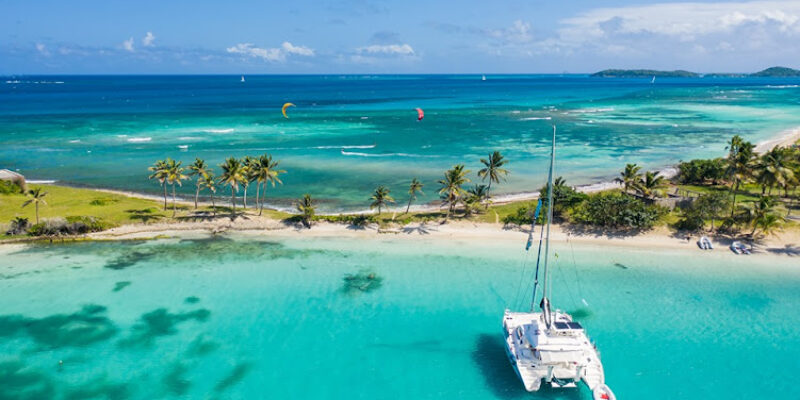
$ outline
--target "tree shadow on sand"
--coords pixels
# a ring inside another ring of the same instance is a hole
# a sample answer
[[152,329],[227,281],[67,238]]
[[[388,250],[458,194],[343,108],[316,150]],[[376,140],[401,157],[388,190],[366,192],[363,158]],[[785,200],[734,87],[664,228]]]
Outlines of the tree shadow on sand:
[[646,232],[646,230],[636,229],[619,229],[593,226],[582,224],[564,224],[563,227],[564,231],[571,235],[582,236],[589,236],[611,238],[623,238],[636,236]]
[[774,254],[779,254],[786,255],[794,257],[800,256],[800,246],[791,244],[787,244],[781,248],[768,248],[767,251]]
[[133,221],[138,221],[146,224],[150,222],[158,221],[166,217],[164,214],[158,213],[156,209],[152,208],[146,208],[142,209],[129,209],[124,211],[129,214],[129,218]]

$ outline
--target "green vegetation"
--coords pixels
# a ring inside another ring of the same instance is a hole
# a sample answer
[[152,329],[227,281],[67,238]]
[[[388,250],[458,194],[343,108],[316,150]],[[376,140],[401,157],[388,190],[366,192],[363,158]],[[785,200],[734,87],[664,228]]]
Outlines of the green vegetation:
[[690,184],[705,185],[709,183],[716,185],[726,177],[726,164],[724,159],[720,158],[710,159],[711,160],[702,159],[698,159],[687,162],[680,162],[678,166],[678,174],[676,178],[678,182],[685,184]]
[[750,74],[751,77],[800,77],[800,70],[784,67],[771,67],[756,73]]
[[15,194],[22,193],[23,191],[20,186],[13,182],[4,180],[0,180],[0,195]]
[[308,228],[310,228],[316,212],[313,199],[309,194],[305,194],[298,202],[296,208],[300,213],[300,217],[303,224]]
[[507,162],[498,150],[490,154],[488,158],[479,160],[485,166],[478,171],[478,176],[484,181],[488,178],[489,182],[486,191],[486,198],[488,199],[492,183],[500,183],[501,179],[504,180],[509,173],[506,169],[502,168]]
[[33,203],[35,207],[35,219],[37,225],[39,222],[39,204],[45,205],[47,204],[44,198],[47,194],[47,192],[42,191],[42,188],[39,187],[29,190],[27,194],[30,197],[22,205],[23,208]]
[[377,187],[373,194],[371,198],[372,202],[370,205],[371,209],[377,208],[378,215],[379,213],[380,215],[382,207],[386,207],[388,203],[394,203],[395,201],[390,195],[390,190],[382,184],[381,186]]
[[594,73],[591,77],[618,78],[638,78],[667,77],[691,78],[714,77],[714,78],[723,77],[800,77],[800,70],[783,67],[771,67],[758,72],[749,74],[733,73],[719,73],[701,74],[684,70],[666,71],[643,69],[608,69]]
[[[624,190],[611,190],[589,195],[578,192],[559,177],[553,181],[554,221],[580,226],[625,231],[647,230],[659,224],[668,224],[674,228],[693,231],[707,229],[733,235],[743,232],[749,236],[773,234],[787,226],[787,218],[798,206],[798,189],[800,174],[800,150],[796,148],[775,148],[763,154],[756,154],[754,145],[735,135],[727,145],[727,157],[710,160],[692,160],[678,164],[679,174],[669,183],[655,171],[644,171],[636,164],[627,164],[617,179]],[[222,173],[217,179],[213,170],[200,158],[185,169],[180,161],[168,159],[155,162],[150,168],[150,178],[162,185],[163,203],[88,190],[36,184],[26,195],[16,194],[13,185],[6,185],[8,194],[0,195],[0,222],[6,222],[5,235],[70,235],[87,233],[126,223],[146,223],[166,219],[159,209],[167,210],[169,185],[172,190],[172,218],[179,221],[215,218],[218,211],[229,212],[236,218],[236,197],[240,187],[244,189],[243,204],[246,213],[246,191],[250,183],[256,182],[256,206],[261,216],[268,184],[281,184],[279,162],[266,154],[259,157],[229,158],[221,165]],[[503,222],[510,225],[530,224],[536,202],[491,205],[491,185],[501,183],[509,173],[503,155],[496,151],[480,161],[483,166],[477,173],[477,177],[488,183],[464,187],[471,182],[470,172],[463,163],[446,170],[438,188],[442,206],[447,210],[410,213],[410,207],[424,186],[416,177],[410,182],[405,213],[399,219],[394,212],[385,213],[388,206],[395,201],[386,185],[379,185],[370,197],[370,208],[377,209],[375,215],[316,215],[316,203],[308,193],[296,202],[298,214],[287,219],[309,227],[317,220],[363,227],[372,223],[381,226],[458,219],[467,219],[478,222]],[[195,180],[195,209],[177,203],[176,190],[189,175]],[[231,190],[231,207],[216,207],[215,196],[220,185]],[[211,208],[199,205],[199,194],[205,190],[210,192]],[[277,218],[287,218],[287,214],[268,210],[266,215]],[[538,221],[543,222],[549,205],[544,203]],[[539,192],[546,199],[549,188],[545,185]],[[678,208],[670,212],[665,206],[673,207],[677,204]]]
[[423,193],[422,189],[424,185],[416,178],[413,178],[409,186],[408,192],[409,198],[407,207],[406,214],[409,212],[411,204],[416,198],[416,193]]
[[[65,218],[69,216],[90,216],[110,227],[123,224],[142,222],[138,217],[143,210],[149,210],[154,219],[165,217],[157,212],[160,206],[157,201],[134,198],[121,195],[101,193],[95,190],[74,188],[50,185],[29,185],[32,190],[38,190],[42,193],[47,192],[47,206],[39,208],[39,219]],[[35,208],[21,206],[30,199],[26,195],[13,194],[0,197],[0,223],[7,223],[22,218],[31,221],[35,221]]]
[[607,69],[595,73],[590,76],[595,77],[602,77],[609,78],[607,77],[620,78],[641,78],[662,77],[696,78],[702,76],[699,74],[683,70],[665,71],[642,69]]
[[668,210],[660,206],[649,204],[620,192],[610,191],[593,194],[575,208],[571,216],[575,222],[604,228],[644,230],[651,229],[661,218],[667,214]]

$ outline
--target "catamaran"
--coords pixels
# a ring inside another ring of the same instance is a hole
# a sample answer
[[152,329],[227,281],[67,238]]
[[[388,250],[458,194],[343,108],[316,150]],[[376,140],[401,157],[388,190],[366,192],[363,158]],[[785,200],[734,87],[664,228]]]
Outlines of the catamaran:
[[[604,371],[597,349],[588,337],[582,325],[568,314],[557,309],[552,311],[549,295],[548,269],[550,230],[553,214],[553,207],[548,206],[546,226],[541,229],[531,305],[528,311],[514,312],[506,308],[503,319],[503,330],[505,337],[508,358],[527,391],[532,392],[539,390],[543,382],[557,388],[576,387],[579,382],[586,384],[592,392],[595,400],[616,400],[615,395],[605,383]],[[554,126],[548,180],[547,206],[553,204],[553,174],[555,159],[556,130]],[[539,304],[539,311],[535,310],[542,245],[542,236],[545,245],[542,271],[543,275],[541,300]],[[542,207],[541,198],[535,212],[526,250],[531,247],[535,222]]]
[[245,80],[244,76],[241,76],[241,78],[240,82],[244,83],[245,81]]

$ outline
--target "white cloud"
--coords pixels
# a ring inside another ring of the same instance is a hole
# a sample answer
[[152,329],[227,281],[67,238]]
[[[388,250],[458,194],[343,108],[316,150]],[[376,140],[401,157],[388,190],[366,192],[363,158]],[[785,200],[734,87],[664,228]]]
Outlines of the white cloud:
[[511,27],[504,29],[490,30],[486,32],[490,37],[501,40],[505,42],[518,43],[527,43],[534,39],[531,33],[531,27],[530,23],[519,20],[515,20]]
[[49,56],[50,54],[49,50],[47,49],[46,45],[45,45],[41,43],[36,43],[35,47],[38,52],[42,55],[45,56]]
[[389,45],[373,45],[357,48],[356,50],[358,53],[376,55],[380,54],[387,55],[392,55],[411,56],[415,54],[413,48],[408,44],[391,44]]
[[123,49],[129,52],[134,52],[134,48],[133,43],[134,45],[134,41],[133,37],[132,37],[127,40],[123,41],[122,45]]
[[701,3],[667,3],[627,7],[594,9],[578,16],[561,21],[564,26],[559,32],[560,40],[567,45],[580,44],[592,41],[613,38],[648,35],[659,36],[685,42],[692,42],[707,36],[726,36],[738,33],[768,30],[775,34],[800,35],[800,1],[752,1],[751,2]]
[[266,61],[273,62],[285,62],[288,55],[314,56],[314,50],[304,46],[295,46],[288,42],[283,42],[280,48],[260,48],[251,43],[241,43],[226,49],[228,53],[240,55],[253,58],[259,58]]
[[283,42],[281,47],[284,52],[288,54],[295,54],[305,56],[314,56],[315,54],[313,49],[303,46],[295,46],[288,42]]
[[148,31],[145,36],[142,40],[142,45],[146,47],[149,47],[154,45],[154,40],[155,42],[156,37],[153,33]]
[[473,30],[486,39],[476,42],[475,46],[490,54],[514,57],[535,57],[543,55],[563,56],[573,61],[584,60],[581,64],[572,64],[578,68],[594,68],[591,66],[642,66],[672,68],[696,68],[711,70],[748,67],[756,68],[775,63],[792,64],[800,55],[800,1],[757,0],[753,1],[714,3],[689,2],[681,3],[661,3],[615,7],[590,8],[571,17],[559,21],[560,26],[556,31],[534,35],[530,24],[521,19],[506,28]]

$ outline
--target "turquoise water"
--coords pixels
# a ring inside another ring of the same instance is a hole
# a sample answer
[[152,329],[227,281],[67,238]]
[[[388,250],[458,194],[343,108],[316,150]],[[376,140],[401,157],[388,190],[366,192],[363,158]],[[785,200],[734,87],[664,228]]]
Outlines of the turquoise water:
[[[87,243],[0,247],[0,398],[205,398],[590,399],[585,390],[547,391],[531,395],[522,390],[504,354],[500,321],[505,306],[528,303],[527,295],[517,296],[523,256],[520,243],[436,242],[410,238],[371,239],[368,251],[362,239],[248,238],[163,240],[147,242]],[[716,399],[749,398],[797,399],[800,390],[788,376],[800,357],[800,271],[791,257],[772,255],[737,257],[728,253],[662,252],[613,249],[557,243],[553,303],[577,315],[600,348],[609,383],[621,399]]]
[[[268,191],[271,205],[285,207],[306,192],[321,200],[323,210],[364,209],[375,186],[387,184],[402,204],[408,182],[416,176],[427,185],[421,201],[436,200],[436,180],[453,164],[465,162],[475,180],[480,158],[497,149],[507,156],[512,174],[507,182],[496,187],[500,194],[538,190],[544,180],[551,125],[556,122],[560,130],[557,173],[575,185],[610,180],[629,161],[654,170],[684,159],[723,155],[725,141],[737,133],[756,143],[800,125],[800,79],[711,78],[701,79],[661,79],[651,85],[649,79],[612,79],[583,76],[531,75],[489,76],[487,81],[467,75],[423,75],[415,76],[251,76],[243,85],[237,76],[63,76],[5,78],[0,85],[0,167],[18,169],[32,179],[54,179],[68,183],[159,194],[158,184],[147,180],[147,168],[153,161],[169,156],[189,163],[199,156],[216,166],[226,157],[272,153],[289,172],[284,177],[285,185]],[[282,118],[279,107],[289,100],[298,106],[289,109],[291,120]],[[424,121],[416,122],[416,106],[425,109]],[[192,185],[186,182],[180,192],[193,195]]]

